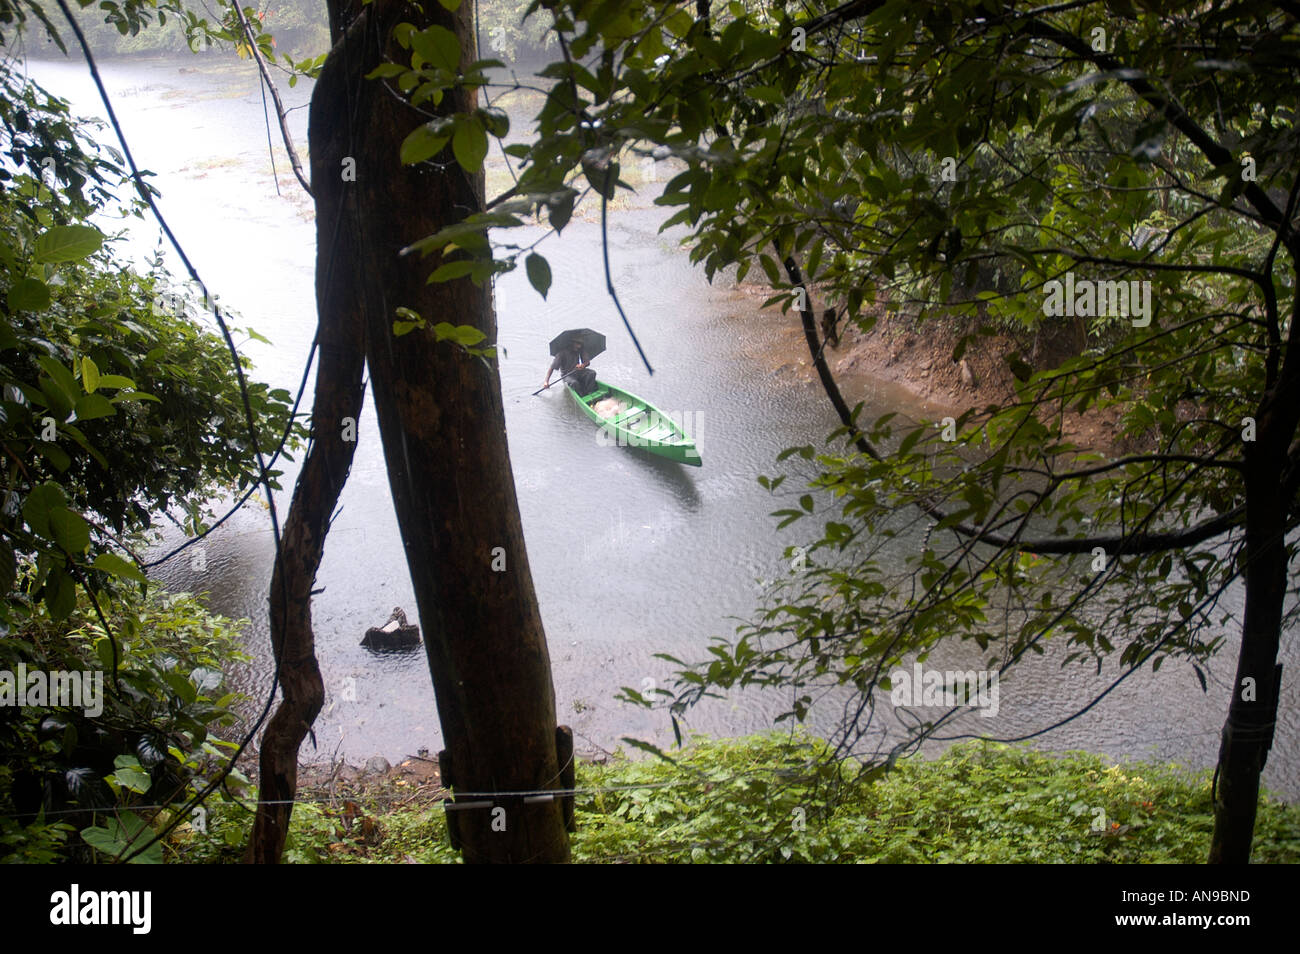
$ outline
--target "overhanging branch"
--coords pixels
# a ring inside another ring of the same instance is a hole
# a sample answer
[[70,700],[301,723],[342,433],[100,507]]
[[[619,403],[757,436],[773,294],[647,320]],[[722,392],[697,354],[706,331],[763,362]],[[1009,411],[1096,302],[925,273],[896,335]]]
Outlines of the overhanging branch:
[[[1023,32],[1029,36],[1049,40],[1108,73],[1117,74],[1116,78],[1125,84],[1141,99],[1157,110],[1195,146],[1216,169],[1234,162],[1234,155],[1198,124],[1172,95],[1167,95],[1151,84],[1143,74],[1123,70],[1122,64],[1112,55],[1092,49],[1091,44],[1078,37],[1035,18],[1027,22]],[[1267,222],[1289,238],[1295,238],[1282,211],[1258,183],[1248,182],[1243,190],[1244,195]]]
[[282,136],[295,176],[308,195],[312,196],[312,189],[303,169],[287,125],[286,112],[276,87],[271,77],[258,47],[250,25],[240,5],[240,0],[234,0],[232,5],[248,43],[251,55],[257,65],[265,86],[272,98]]
[[[993,534],[964,522],[951,525],[949,529],[978,543],[1042,554],[1073,554],[1090,553],[1096,547],[1129,555],[1141,555],[1182,548],[1200,543],[1229,531],[1244,522],[1246,507],[1242,504],[1225,513],[1199,524],[1179,530],[1073,538],[1052,538],[1024,540]],[[871,445],[857,425],[826,363],[820,346],[810,294],[798,265],[792,255],[784,255],[773,242],[793,287],[803,290],[804,306],[800,310],[805,339],[822,385],[855,447],[873,460],[882,461],[884,456]],[[923,512],[939,521],[949,520],[950,516],[928,501],[918,500],[916,504]]]

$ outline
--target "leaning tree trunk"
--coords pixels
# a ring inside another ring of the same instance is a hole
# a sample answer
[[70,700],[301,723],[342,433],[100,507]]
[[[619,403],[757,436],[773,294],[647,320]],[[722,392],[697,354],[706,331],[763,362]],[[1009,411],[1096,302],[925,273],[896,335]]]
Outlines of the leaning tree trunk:
[[[332,512],[345,483],[354,455],[356,424],[364,397],[363,378],[364,332],[355,317],[356,303],[347,299],[349,289],[332,280],[327,266],[320,264],[317,271],[319,357],[309,449],[296,484],[272,578],[270,597],[271,642],[278,665],[283,698],[264,733],[259,756],[260,798],[245,860],[257,863],[277,863],[283,850],[296,791],[298,751],[323,704],[323,685],[315,654],[311,615],[311,591],[322,556]],[[331,225],[318,216],[318,244],[326,250]]]
[[[455,14],[434,1],[417,8],[388,0],[352,7],[330,0],[331,25],[345,31],[324,65],[312,98],[310,146],[318,221],[340,220],[343,238],[333,264],[340,286],[354,290],[332,301],[365,323],[367,358],[394,504],[418,607],[447,751],[442,771],[467,806],[447,816],[467,862],[567,861],[569,852],[561,802],[493,793],[551,790],[562,785],[549,657],[527,559],[504,427],[504,411],[496,366],[435,337],[431,327],[440,321],[477,326],[491,343],[497,338],[490,291],[463,280],[429,286],[426,276],[439,262],[402,258],[399,249],[483,207],[483,177],[464,173],[447,150],[436,166],[402,167],[399,144],[425,118],[383,82],[362,79],[381,61],[409,61],[409,54],[392,41],[392,27],[405,20],[420,28],[437,23],[457,33],[466,61],[476,58],[472,3],[462,3]],[[415,309],[430,327],[396,339],[392,331],[397,306]],[[455,90],[440,105],[443,113],[474,109],[475,95]]]

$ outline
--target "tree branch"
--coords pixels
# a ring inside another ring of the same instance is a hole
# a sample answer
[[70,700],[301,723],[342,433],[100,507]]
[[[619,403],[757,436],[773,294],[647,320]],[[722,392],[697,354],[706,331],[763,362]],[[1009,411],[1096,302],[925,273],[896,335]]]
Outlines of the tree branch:
[[251,54],[257,65],[265,85],[273,101],[283,139],[294,173],[304,190],[311,196],[313,191],[304,172],[287,126],[286,112],[276,87],[270,75],[256,42],[249,23],[240,5],[240,0],[234,0],[231,5],[239,20],[249,45]]
[[[1246,508],[1244,503],[1223,514],[1197,525],[1179,530],[1144,533],[1018,541],[1014,538],[993,534],[965,523],[954,524],[950,529],[979,543],[1043,554],[1073,554],[1088,553],[1099,546],[1110,552],[1119,550],[1128,555],[1140,555],[1181,548],[1207,540],[1231,530],[1244,520]],[[800,311],[805,339],[822,385],[855,447],[873,460],[882,461],[884,456],[869,443],[856,423],[826,363],[821,349],[808,290],[798,265],[792,255],[783,255],[774,241],[773,246],[782,261],[792,285],[804,291],[804,307]],[[941,522],[949,516],[928,501],[919,500],[914,503],[926,514]]]
[[[1094,50],[1088,42],[1040,20],[1029,20],[1023,32],[1027,35],[1051,41],[1106,72],[1119,74],[1115,77],[1128,86],[1136,95],[1158,111],[1196,146],[1214,167],[1219,168],[1234,162],[1233,154],[1196,123],[1176,99],[1158,90],[1139,72],[1124,69],[1121,63],[1109,54]],[[1282,211],[1256,182],[1249,182],[1242,192],[1266,221],[1285,235],[1291,232]]]

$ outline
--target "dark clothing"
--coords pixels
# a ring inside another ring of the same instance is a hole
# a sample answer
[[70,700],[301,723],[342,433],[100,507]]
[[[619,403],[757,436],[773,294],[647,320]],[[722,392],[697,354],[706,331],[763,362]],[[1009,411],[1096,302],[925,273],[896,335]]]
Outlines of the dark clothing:
[[578,348],[563,348],[557,352],[551,366],[551,371],[558,371],[562,374],[566,374],[573,370],[575,366],[583,362],[581,352]]
[[596,390],[597,386],[596,372],[588,367],[573,373],[566,380],[580,396],[585,396]]
[[558,371],[563,375],[570,375],[563,381],[574,388],[579,395],[585,395],[595,390],[596,386],[596,373],[588,367],[577,371],[572,370],[579,364],[584,362],[580,349],[562,349],[556,354],[551,367],[552,372]]

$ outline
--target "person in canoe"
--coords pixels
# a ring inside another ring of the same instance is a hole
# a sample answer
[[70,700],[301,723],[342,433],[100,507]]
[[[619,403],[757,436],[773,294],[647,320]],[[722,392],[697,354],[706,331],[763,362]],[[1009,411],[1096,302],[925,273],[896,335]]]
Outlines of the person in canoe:
[[588,367],[590,358],[585,356],[581,341],[575,337],[557,351],[549,368],[543,385],[544,389],[549,388],[552,375],[558,370],[562,376],[569,375],[565,379],[577,392],[581,396],[588,394],[596,389],[596,373]]

